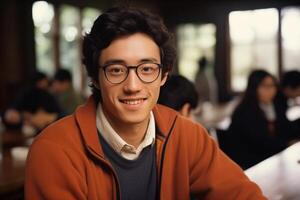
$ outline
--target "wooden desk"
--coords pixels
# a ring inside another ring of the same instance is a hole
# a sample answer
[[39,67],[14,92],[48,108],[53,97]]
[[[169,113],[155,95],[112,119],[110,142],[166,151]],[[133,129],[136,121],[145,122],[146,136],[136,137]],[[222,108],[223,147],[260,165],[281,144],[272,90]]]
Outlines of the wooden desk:
[[14,193],[17,191],[22,191],[24,183],[25,173],[25,168],[26,158],[28,150],[28,145],[27,141],[29,137],[24,135],[20,132],[16,131],[5,131],[2,133],[3,144],[2,149],[2,157],[0,160],[0,198],[5,197],[10,194],[15,195]]
[[22,157],[16,158],[16,157],[12,155],[12,149],[13,148],[4,150],[2,159],[0,162],[0,194],[4,194],[12,192],[17,190],[23,187],[24,182],[25,168],[26,157],[24,158],[20,158]]
[[258,184],[261,188],[266,197],[271,200],[300,200],[300,141],[288,148],[282,152],[275,155],[248,169],[245,172],[249,178]]

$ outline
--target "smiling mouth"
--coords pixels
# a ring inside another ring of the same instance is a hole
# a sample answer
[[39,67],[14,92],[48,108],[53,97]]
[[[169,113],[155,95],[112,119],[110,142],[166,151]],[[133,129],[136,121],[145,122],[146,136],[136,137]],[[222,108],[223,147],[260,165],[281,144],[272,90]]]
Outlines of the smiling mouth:
[[132,100],[119,100],[123,103],[129,105],[137,105],[143,103],[145,99],[134,99]]

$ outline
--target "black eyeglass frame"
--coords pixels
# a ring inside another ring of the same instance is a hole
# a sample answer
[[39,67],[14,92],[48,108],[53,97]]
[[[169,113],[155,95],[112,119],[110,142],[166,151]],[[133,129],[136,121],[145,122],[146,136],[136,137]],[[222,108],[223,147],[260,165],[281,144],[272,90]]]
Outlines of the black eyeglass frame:
[[[130,69],[135,69],[135,72],[140,81],[142,81],[144,83],[148,84],[153,82],[156,81],[160,74],[161,70],[163,66],[162,64],[151,62],[147,62],[145,63],[141,63],[137,65],[127,65],[120,63],[115,63],[104,65],[103,66],[99,65],[100,68],[103,69],[104,73],[105,76],[107,81],[113,84],[120,84],[124,82],[127,78],[129,74]],[[127,73],[125,77],[121,82],[115,83],[109,80],[108,76],[107,78],[106,68],[112,65],[117,65],[121,65],[127,68]],[[154,64],[158,66],[159,67],[158,69],[159,71],[156,78],[152,81],[145,81],[139,76],[138,71],[138,67],[139,67],[145,64]]]

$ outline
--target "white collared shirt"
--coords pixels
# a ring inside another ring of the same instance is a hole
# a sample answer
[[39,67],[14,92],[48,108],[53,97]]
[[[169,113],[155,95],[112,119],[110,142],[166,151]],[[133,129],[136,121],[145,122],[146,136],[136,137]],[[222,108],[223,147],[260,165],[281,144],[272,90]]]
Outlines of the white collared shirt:
[[96,119],[96,125],[98,130],[101,135],[106,141],[115,151],[116,152],[124,158],[130,160],[132,160],[137,159],[143,149],[148,146],[154,144],[155,138],[155,123],[154,116],[152,110],[150,113],[150,118],[147,130],[145,136],[143,140],[137,148],[125,142],[119,135],[112,127],[105,116],[102,107],[101,103],[98,103]]
[[263,110],[268,121],[275,121],[276,119],[276,115],[275,108],[273,103],[263,104],[265,103],[260,103],[259,105],[262,110]]

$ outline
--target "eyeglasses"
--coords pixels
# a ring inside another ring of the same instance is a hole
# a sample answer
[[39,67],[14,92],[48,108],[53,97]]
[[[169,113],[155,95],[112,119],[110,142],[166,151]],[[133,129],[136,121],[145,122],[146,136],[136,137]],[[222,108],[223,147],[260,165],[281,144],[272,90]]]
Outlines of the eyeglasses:
[[135,71],[138,77],[142,82],[147,83],[151,83],[155,81],[159,76],[162,65],[157,63],[142,63],[138,65],[134,66],[128,66],[124,64],[119,63],[117,64],[109,64],[104,66],[100,66],[104,71],[106,79],[111,83],[115,84],[119,84],[126,80],[128,76],[130,68],[131,69],[135,69]]

